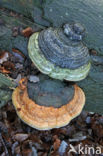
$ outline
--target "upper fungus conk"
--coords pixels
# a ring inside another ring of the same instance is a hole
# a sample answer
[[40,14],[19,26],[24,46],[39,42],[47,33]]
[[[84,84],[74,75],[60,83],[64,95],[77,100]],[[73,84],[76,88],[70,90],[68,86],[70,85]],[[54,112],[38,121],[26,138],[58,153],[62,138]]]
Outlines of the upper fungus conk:
[[88,48],[83,44],[82,39],[83,39],[85,30],[84,29],[82,25],[78,23],[73,23],[75,24],[66,24],[62,27],[64,28],[53,28],[51,27],[44,30],[40,32],[37,32],[32,35],[29,40],[28,47],[29,56],[37,68],[43,73],[48,75],[53,78],[62,80],[77,81],[84,79],[87,75],[90,69],[90,59],[88,51]]
[[67,83],[51,79],[47,77],[43,78],[43,76],[40,76],[40,81],[36,83],[32,83],[28,81],[22,80],[20,81],[20,85],[14,91],[12,96],[12,100],[18,115],[22,120],[30,126],[39,130],[48,130],[54,128],[58,128],[66,125],[74,118],[80,114],[85,103],[85,97],[84,93],[81,88],[80,89],[77,85],[67,84]]

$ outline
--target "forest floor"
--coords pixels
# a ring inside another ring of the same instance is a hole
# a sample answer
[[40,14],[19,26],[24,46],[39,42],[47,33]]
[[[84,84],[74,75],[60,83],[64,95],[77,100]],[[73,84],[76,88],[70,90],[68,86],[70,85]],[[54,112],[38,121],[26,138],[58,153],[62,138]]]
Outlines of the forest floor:
[[[102,156],[103,154],[103,116],[99,115],[100,114],[88,113],[83,111],[80,116],[71,121],[71,123],[64,127],[56,129],[45,131],[40,131],[32,128],[22,122],[16,114],[16,113],[11,101],[9,101],[7,105],[0,110],[0,156],[15,156],[13,155],[20,156],[71,156],[79,155],[84,156],[86,155],[91,156],[98,155]],[[73,152],[70,153],[71,145],[74,147],[77,152],[77,153]],[[93,147],[94,149],[89,151],[89,147]],[[83,150],[79,153],[81,154],[77,154],[79,152],[79,148]],[[98,152],[102,152],[99,155]],[[87,151],[87,154],[84,152]],[[100,151],[95,151],[98,150]]]

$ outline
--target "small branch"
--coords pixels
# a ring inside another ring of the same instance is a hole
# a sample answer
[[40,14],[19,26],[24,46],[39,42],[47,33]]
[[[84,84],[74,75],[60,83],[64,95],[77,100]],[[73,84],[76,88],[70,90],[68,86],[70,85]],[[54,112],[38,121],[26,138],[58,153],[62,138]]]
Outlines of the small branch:
[[8,150],[6,146],[2,136],[0,132],[0,138],[1,142],[4,147],[5,151],[5,155],[8,156],[9,156]]

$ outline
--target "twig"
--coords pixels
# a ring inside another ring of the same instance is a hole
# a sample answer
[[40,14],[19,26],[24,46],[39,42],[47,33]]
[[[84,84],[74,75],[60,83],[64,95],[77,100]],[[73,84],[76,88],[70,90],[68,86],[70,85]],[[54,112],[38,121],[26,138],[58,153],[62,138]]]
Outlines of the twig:
[[0,132],[0,138],[1,142],[4,147],[5,151],[5,155],[8,156],[9,156],[8,150],[6,146],[2,136]]

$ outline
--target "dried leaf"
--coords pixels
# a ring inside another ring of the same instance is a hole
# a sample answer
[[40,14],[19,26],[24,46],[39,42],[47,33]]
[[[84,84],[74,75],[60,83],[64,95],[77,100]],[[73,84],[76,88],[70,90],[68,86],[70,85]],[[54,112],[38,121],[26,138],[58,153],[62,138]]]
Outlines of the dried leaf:
[[69,142],[78,142],[86,139],[87,137],[88,136],[84,136],[82,131],[79,131],[81,132],[76,132],[78,133],[74,134],[72,139],[69,139]]
[[24,57],[25,57],[18,49],[12,48],[12,50],[14,53],[18,53],[18,54],[23,56]]
[[33,32],[33,31],[31,27],[27,27],[26,29],[22,30],[22,35],[23,33],[24,37],[29,37]]
[[9,56],[8,52],[3,51],[5,52],[0,52],[0,64],[1,64],[6,61],[8,60]]
[[67,146],[68,146],[67,142],[66,142],[63,140],[60,145],[58,152],[59,152],[60,156],[63,156],[66,151]]
[[30,155],[34,156],[38,156],[37,151],[35,147],[32,147],[32,154]]
[[4,67],[0,67],[0,72],[6,74],[8,74],[12,72],[8,70],[7,71]]
[[15,70],[15,66],[11,61],[7,61],[3,63],[3,66],[6,70],[13,71]]
[[60,145],[60,141],[61,143],[60,139],[57,138],[54,143],[53,145],[54,151],[57,151]]
[[29,137],[29,134],[25,134],[19,133],[15,135],[14,134],[14,139],[20,142],[24,141],[25,140]]

